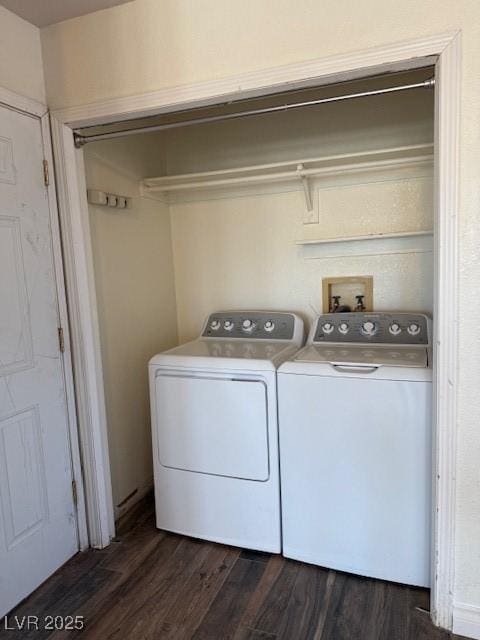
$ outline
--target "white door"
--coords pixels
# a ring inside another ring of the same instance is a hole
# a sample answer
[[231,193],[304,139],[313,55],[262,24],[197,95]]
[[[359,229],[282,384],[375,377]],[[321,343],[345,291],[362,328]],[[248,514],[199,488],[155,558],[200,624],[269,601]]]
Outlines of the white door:
[[155,387],[158,422],[158,456],[162,466],[195,472],[250,480],[265,481],[269,479],[269,460],[266,386],[263,381],[213,377],[166,374],[157,374]]
[[63,371],[58,338],[58,310],[47,193],[43,178],[43,155],[41,125],[37,119],[0,106],[0,615],[7,613],[78,550],[76,516],[72,493],[72,475]]

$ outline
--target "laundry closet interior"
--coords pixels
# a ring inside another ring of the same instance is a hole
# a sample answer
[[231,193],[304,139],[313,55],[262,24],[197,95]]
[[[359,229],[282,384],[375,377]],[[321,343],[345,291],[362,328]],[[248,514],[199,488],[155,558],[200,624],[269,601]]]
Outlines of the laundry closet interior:
[[[434,90],[428,84],[435,74],[431,67],[197,109],[134,122],[80,130],[85,137],[147,125],[189,121],[188,125],[93,141],[84,146],[86,181],[89,192],[89,214],[105,393],[113,499],[117,519],[153,486],[150,410],[147,364],[153,355],[198,337],[209,314],[225,310],[293,311],[305,321],[307,333],[316,316],[329,310],[324,307],[322,284],[328,278],[372,277],[373,291],[372,312],[409,312],[433,315],[434,265],[433,143],[434,139]],[[416,88],[220,120],[192,122],[234,112],[256,110],[393,87],[419,84]]]

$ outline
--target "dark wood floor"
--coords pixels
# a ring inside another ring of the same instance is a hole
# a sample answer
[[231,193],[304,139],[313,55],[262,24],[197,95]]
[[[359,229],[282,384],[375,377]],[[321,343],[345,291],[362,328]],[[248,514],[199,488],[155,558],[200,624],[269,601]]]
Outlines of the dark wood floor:
[[155,530],[152,499],[148,497],[119,522],[117,539],[106,549],[78,554],[17,608],[10,616],[36,615],[42,620],[47,616],[81,615],[85,617],[85,629],[81,631],[0,631],[0,638],[39,640],[46,637],[115,640],[191,639],[200,640],[307,640],[446,640],[458,637],[432,627],[427,611],[429,599],[427,591],[348,575],[285,559],[280,556],[257,553],[200,541]]

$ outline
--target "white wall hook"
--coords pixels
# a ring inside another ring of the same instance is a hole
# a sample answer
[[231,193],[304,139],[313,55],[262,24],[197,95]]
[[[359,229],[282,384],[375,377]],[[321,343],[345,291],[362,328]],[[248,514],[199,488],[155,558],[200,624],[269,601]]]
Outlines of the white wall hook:
[[87,198],[89,203],[93,205],[103,205],[101,206],[107,205],[107,195],[105,192],[97,190],[89,189],[87,192]]
[[122,196],[101,191],[100,190],[88,189],[87,192],[87,199],[90,204],[94,205],[107,206],[111,208],[115,208],[122,209],[128,208],[129,204],[129,198]]

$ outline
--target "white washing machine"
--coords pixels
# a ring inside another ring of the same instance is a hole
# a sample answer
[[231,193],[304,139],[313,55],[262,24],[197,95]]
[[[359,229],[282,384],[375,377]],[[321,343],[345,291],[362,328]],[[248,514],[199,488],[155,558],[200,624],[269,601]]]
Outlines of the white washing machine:
[[431,443],[432,406],[432,374],[430,353],[430,322],[426,316],[412,313],[341,313],[321,315],[311,330],[306,346],[280,368],[278,374],[280,452],[282,499],[283,551],[285,556],[334,569],[397,582],[427,587],[430,583],[430,545],[432,454]]
[[226,544],[277,553],[281,551],[280,503],[276,371],[279,365],[302,346],[304,338],[303,322],[296,314],[279,312],[221,312],[210,315],[198,339],[153,357],[149,364],[153,443],[156,520],[158,528]]

